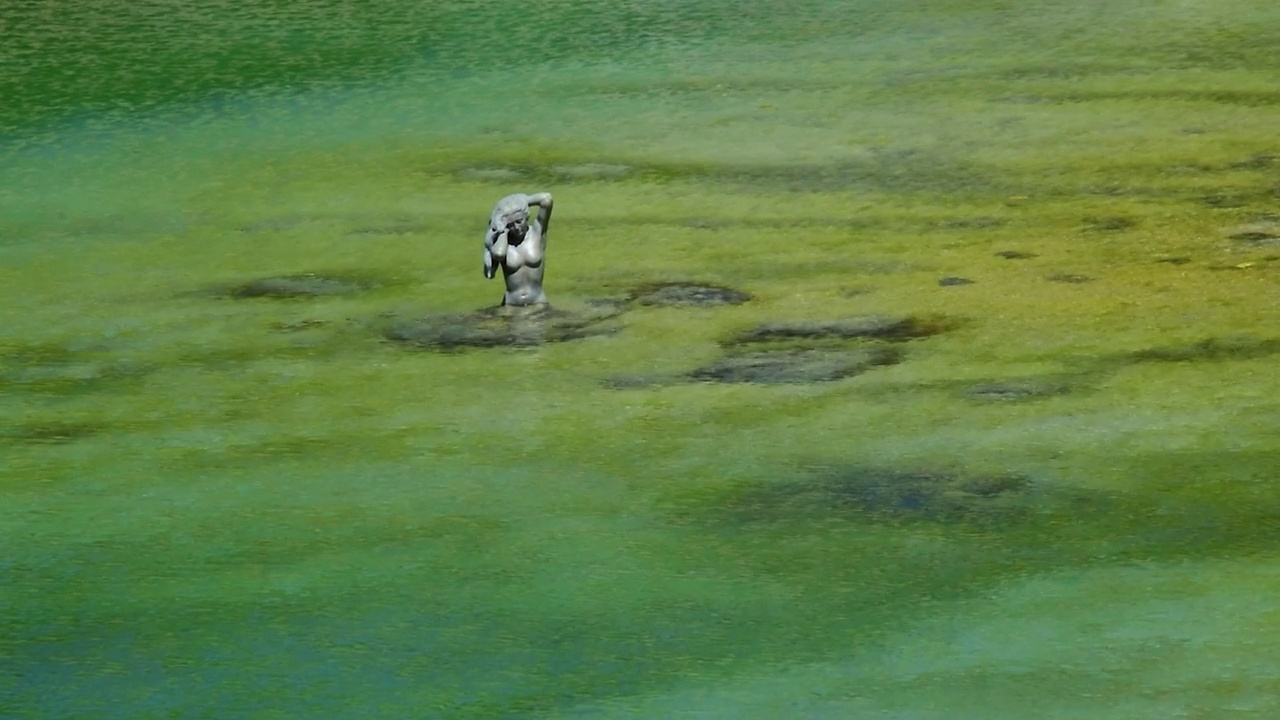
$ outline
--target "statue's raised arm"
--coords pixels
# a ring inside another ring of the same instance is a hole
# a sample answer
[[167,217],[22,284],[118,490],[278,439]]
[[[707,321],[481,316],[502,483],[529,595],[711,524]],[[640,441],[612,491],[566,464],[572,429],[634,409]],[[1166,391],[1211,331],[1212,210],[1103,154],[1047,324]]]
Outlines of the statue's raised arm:
[[528,207],[536,206],[540,207],[536,223],[540,226],[542,239],[545,248],[553,206],[553,200],[552,195],[548,192],[542,192],[528,197]]
[[[542,287],[546,235],[554,203],[550,193],[542,192],[531,195],[518,193],[501,198],[493,209],[486,234],[484,248],[484,274],[486,278],[495,277],[497,267],[502,267],[506,288],[502,305],[538,305],[547,303]],[[539,207],[537,219],[530,223],[529,208]]]

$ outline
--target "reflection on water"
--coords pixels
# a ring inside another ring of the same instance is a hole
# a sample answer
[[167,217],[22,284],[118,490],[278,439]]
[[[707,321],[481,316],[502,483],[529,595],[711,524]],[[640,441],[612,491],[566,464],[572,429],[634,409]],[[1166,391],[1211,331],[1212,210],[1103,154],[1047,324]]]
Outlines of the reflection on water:
[[[1044,718],[1269,717],[1280,711],[1274,619],[1280,508],[1276,356],[1280,349],[1280,149],[1274,143],[1275,8],[1259,3],[1092,3],[998,11],[988,3],[702,2],[488,4],[369,2],[19,5],[0,20],[0,454],[0,707],[15,717],[794,717]],[[479,273],[483,222],[497,197],[546,189],[557,195],[546,282],[556,307],[530,318],[493,310],[502,289]]]

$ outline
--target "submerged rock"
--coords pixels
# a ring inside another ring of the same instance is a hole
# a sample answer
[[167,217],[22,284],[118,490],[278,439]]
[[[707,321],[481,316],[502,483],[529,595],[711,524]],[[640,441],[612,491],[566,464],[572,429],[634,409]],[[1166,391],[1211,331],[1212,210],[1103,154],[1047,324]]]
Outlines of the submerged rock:
[[905,317],[879,316],[862,316],[826,322],[776,322],[757,325],[721,342],[727,351],[723,357],[707,365],[676,375],[632,375],[616,376],[605,381],[605,387],[620,389],[686,382],[778,384],[802,384],[834,381],[854,376],[876,367],[900,363],[906,355],[895,342],[935,334],[946,328],[942,321]]
[[609,377],[603,380],[601,384],[604,388],[616,390],[625,390],[675,384],[687,381],[686,377],[676,377],[663,375],[619,374]]
[[1071,391],[1071,386],[1062,382],[1040,379],[1020,379],[1014,380],[986,382],[973,385],[964,390],[964,395],[970,399],[1010,402],[1039,399],[1064,394]]
[[357,293],[375,288],[376,284],[367,280],[353,277],[326,275],[315,273],[303,273],[294,275],[262,278],[227,288],[220,293],[229,297],[241,299],[264,298],[283,299],[337,296]]
[[1093,278],[1085,275],[1065,273],[1051,275],[1046,277],[1048,281],[1069,284],[1085,284],[1093,281]]
[[313,330],[330,326],[332,322],[327,320],[311,319],[304,319],[293,322],[275,322],[270,325],[271,329],[283,333],[293,333]]
[[1231,239],[1262,245],[1263,244],[1275,244],[1280,243],[1280,232],[1258,230],[1256,231],[1243,231],[1232,234]]
[[392,326],[385,334],[389,340],[423,349],[448,351],[466,348],[499,347],[525,347],[615,333],[618,328],[605,322],[616,316],[617,312],[598,312],[580,313],[558,310],[546,305],[536,306],[488,308],[471,313],[430,316]]
[[1084,219],[1084,230],[1087,232],[1121,232],[1135,227],[1137,223],[1134,219],[1121,216],[1115,216],[1111,217],[1089,217]]
[[745,303],[751,299],[750,294],[718,285],[677,282],[650,283],[636,288],[629,295],[629,301],[646,306],[702,306],[735,305]]
[[840,349],[798,349],[770,350],[726,356],[711,364],[688,372],[687,377],[693,381],[728,383],[787,384],[827,382],[854,376],[874,367],[894,364],[901,361],[903,355],[895,348],[884,346]]
[[1199,361],[1244,360],[1262,358],[1280,354],[1280,338],[1262,338],[1244,335],[1222,338],[1210,338],[1189,344],[1140,350],[1131,354],[1130,358],[1137,361],[1165,361],[1174,362]]
[[871,467],[851,466],[821,468],[802,477],[753,487],[740,494],[733,503],[736,512],[750,520],[787,520],[834,514],[842,514],[894,522],[916,521],[964,522],[986,524],[1010,523],[1025,517],[1035,509],[1037,502],[1030,478],[1015,474],[970,476],[945,472],[909,471]]
[[886,340],[906,340],[931,336],[947,330],[949,325],[943,320],[920,318],[909,316],[889,316],[869,315],[822,322],[780,322],[764,323],[741,332],[721,344],[734,345],[783,340],[852,340],[863,339]]
[[1255,245],[1280,245],[1280,220],[1262,220],[1231,228],[1226,231],[1226,236],[1230,239]]

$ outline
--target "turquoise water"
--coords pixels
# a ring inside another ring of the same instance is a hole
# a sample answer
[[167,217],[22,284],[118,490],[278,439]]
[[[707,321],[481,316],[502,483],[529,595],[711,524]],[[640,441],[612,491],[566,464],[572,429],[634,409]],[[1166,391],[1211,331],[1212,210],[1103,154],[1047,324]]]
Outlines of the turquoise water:
[[[1274,136],[1279,10],[1261,2],[1056,3],[930,2],[420,4],[384,2],[19,5],[0,20],[0,618],[0,716],[23,718],[279,717],[580,718],[1274,718],[1277,656],[1280,429],[1280,152]],[[623,306],[605,334],[533,346],[424,350],[387,341],[387,328],[425,316],[461,326],[502,294],[479,273],[483,222],[499,196],[544,190],[556,193],[547,287],[554,307],[582,315]],[[733,360],[782,345],[820,354],[852,347],[893,358],[842,378],[773,384],[709,382]],[[731,341],[762,322],[809,330],[864,317],[909,319],[913,340]],[[752,296],[736,306],[660,306],[620,300],[664,281],[724,285]],[[293,298],[246,291],[282,279],[314,283]]]

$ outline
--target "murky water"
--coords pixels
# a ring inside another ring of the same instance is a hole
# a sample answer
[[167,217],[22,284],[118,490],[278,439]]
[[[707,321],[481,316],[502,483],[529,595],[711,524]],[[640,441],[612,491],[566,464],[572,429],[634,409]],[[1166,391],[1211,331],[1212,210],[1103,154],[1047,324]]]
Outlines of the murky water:
[[[239,3],[135,3],[5,9],[0,62],[0,715],[7,717],[712,718],[1273,718],[1279,711],[1280,477],[1280,148],[1275,137],[1278,7],[1262,2],[909,3],[831,2]],[[547,277],[555,315],[511,318],[488,310],[502,295],[479,271],[483,224],[499,196],[546,189],[557,197]]]

